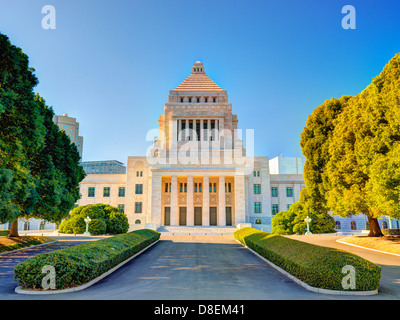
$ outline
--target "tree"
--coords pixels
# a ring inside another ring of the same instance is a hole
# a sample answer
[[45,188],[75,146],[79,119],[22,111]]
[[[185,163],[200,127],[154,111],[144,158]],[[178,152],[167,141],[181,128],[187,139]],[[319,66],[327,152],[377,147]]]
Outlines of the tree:
[[[400,129],[400,56],[398,53],[385,67],[380,75],[376,77],[368,87],[359,94],[353,97],[343,97],[336,101],[340,101],[341,108],[329,125],[329,131],[322,134],[323,143],[312,145],[315,135],[309,135],[308,131],[314,132],[313,125],[317,123],[319,117],[317,108],[313,117],[315,121],[308,122],[302,134],[302,149],[307,159],[305,167],[306,185],[311,190],[310,195],[317,202],[323,203],[330,210],[339,216],[346,217],[350,215],[363,213],[367,216],[370,226],[369,236],[382,236],[377,218],[384,215],[398,216],[400,176],[398,169],[400,165],[398,157],[399,151]],[[323,154],[325,160],[322,165],[318,165],[317,159]],[[321,177],[320,181],[312,177]]]
[[37,85],[38,81],[33,73],[34,69],[29,67],[28,57],[18,48],[12,45],[5,35],[0,34],[0,157],[0,222],[12,222],[9,236],[18,236],[17,223],[18,218],[39,218],[54,222],[59,221],[67,214],[79,197],[79,182],[84,178],[85,174],[79,163],[80,159],[77,147],[71,143],[69,137],[56,126],[52,120],[54,114],[51,108],[47,106],[41,97],[33,92],[33,88]]
[[280,212],[273,217],[272,222],[272,226],[273,228],[272,233],[279,234],[301,234],[305,232],[306,226],[304,219],[308,216],[312,219],[310,226],[310,231],[313,233],[331,233],[335,232],[334,227],[335,225],[334,220],[326,211],[314,210],[315,207],[313,202],[308,193],[307,188],[303,188],[300,194],[299,200],[291,205],[287,211]]

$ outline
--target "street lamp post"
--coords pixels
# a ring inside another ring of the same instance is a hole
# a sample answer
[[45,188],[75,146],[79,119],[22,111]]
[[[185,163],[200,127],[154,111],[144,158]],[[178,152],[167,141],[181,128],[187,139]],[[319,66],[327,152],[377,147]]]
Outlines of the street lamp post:
[[84,221],[86,224],[86,232],[84,232],[84,235],[89,236],[90,236],[90,233],[88,229],[89,225],[89,224],[91,221],[90,217],[88,215],[84,220]]
[[304,220],[307,224],[307,233],[306,231],[305,235],[310,235],[313,233],[311,233],[309,228],[309,224],[312,220],[311,217],[310,219],[308,215]]

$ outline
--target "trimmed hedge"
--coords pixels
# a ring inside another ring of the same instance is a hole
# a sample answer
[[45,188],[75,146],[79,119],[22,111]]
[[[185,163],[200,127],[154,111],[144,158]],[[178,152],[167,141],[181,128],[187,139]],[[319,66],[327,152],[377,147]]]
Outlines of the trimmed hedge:
[[[351,291],[368,291],[378,289],[380,283],[381,273],[381,267],[371,262],[351,253],[333,248],[319,246],[287,238],[282,236],[271,234],[252,228],[244,228],[233,233],[236,239],[262,256],[300,280],[313,287],[332,290]],[[354,290],[349,289],[345,290],[342,286],[342,281],[346,274],[342,274],[342,268],[347,265],[354,266],[356,273],[356,285]]]
[[129,233],[123,234],[108,238],[46,253],[40,254],[17,264],[14,270],[14,279],[18,281],[20,288],[41,290],[42,286],[42,279],[47,275],[42,273],[42,268],[47,265],[54,266],[56,274],[56,289],[61,289],[70,288],[84,284],[101,275],[158,240],[160,236],[159,232],[147,229],[143,229]]

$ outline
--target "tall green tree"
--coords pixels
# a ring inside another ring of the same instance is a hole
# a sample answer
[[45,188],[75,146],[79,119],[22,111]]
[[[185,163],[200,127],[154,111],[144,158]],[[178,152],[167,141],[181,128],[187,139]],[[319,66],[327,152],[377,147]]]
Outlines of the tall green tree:
[[[323,203],[327,208],[339,216],[346,217],[350,215],[364,213],[368,218],[370,229],[370,236],[382,236],[377,219],[382,216],[398,216],[400,175],[399,170],[400,165],[398,156],[399,152],[400,130],[400,57],[398,53],[385,67],[381,74],[375,78],[369,86],[359,94],[353,97],[344,97],[335,101],[340,101],[340,110],[329,124],[329,130],[321,135],[321,140],[326,140],[320,144],[313,144],[314,135],[308,135],[309,131],[314,132],[314,124],[325,121],[318,112],[318,107],[312,115],[315,120],[307,123],[302,135],[302,149],[306,159],[305,169],[306,185],[311,191],[311,197],[317,202]],[[325,160],[321,165],[317,165],[321,153]]]
[[12,45],[7,36],[0,34],[0,223],[11,222],[10,236],[18,236],[17,221],[20,217],[28,218],[32,217],[41,218],[51,221],[56,221],[65,216],[79,197],[78,184],[84,177],[84,172],[79,163],[79,156],[76,146],[72,144],[68,136],[57,127],[52,121],[53,111],[45,105],[44,100],[34,93],[33,89],[38,83],[33,68],[29,67],[28,57],[18,48]]

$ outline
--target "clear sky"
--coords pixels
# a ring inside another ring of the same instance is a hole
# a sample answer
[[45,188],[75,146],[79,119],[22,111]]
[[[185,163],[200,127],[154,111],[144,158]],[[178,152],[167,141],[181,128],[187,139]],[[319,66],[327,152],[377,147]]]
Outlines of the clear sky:
[[[354,95],[364,89],[394,55],[400,51],[400,1],[396,0],[259,0],[139,0],[90,1],[86,0],[0,0],[0,32],[8,36],[13,44],[21,48],[27,54],[40,82],[36,89],[57,114],[67,113],[80,121],[80,133],[84,138],[83,161],[115,159],[125,163],[127,156],[144,156],[150,144],[145,138],[147,131],[158,126],[158,116],[163,113],[169,92],[190,74],[193,63],[198,60],[203,62],[206,72],[219,86],[228,91],[229,99],[239,120],[239,129],[255,129],[255,155],[260,156],[302,156],[299,144],[300,136],[309,114],[327,99],[349,94]],[[342,29],[343,5],[353,5],[356,10],[356,30]],[[56,10],[56,29],[42,29],[42,8],[51,4]]]

